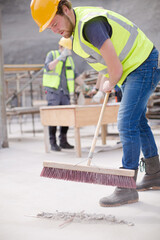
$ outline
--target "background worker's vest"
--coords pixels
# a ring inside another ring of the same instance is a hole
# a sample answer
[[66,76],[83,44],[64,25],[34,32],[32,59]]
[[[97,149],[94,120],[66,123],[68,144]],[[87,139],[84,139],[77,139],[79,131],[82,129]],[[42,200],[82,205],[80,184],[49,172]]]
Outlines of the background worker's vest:
[[73,51],[80,56],[86,60],[90,66],[107,77],[109,77],[106,64],[98,48],[95,47],[84,39],[83,34],[83,28],[85,23],[92,19],[96,17],[101,16],[107,19],[108,23],[112,26],[112,33],[111,40],[118,56],[122,64],[123,68],[123,73],[121,78],[118,84],[119,86],[123,83],[127,76],[144,62],[148,57],[150,53],[153,48],[153,44],[139,28],[134,24],[130,21],[124,17],[114,12],[99,8],[91,7],[78,7],[74,8],[76,16],[76,22],[75,31],[73,35]]
[[[63,61],[59,61],[54,70],[48,71],[47,72],[45,68],[44,70],[43,77],[43,86],[53,88],[58,89],[58,88],[60,84],[61,76],[63,65],[64,64]],[[70,94],[73,93],[74,93],[74,88],[75,70],[74,72],[75,68],[74,62],[71,56],[69,56],[66,58],[65,65],[65,71],[67,83],[68,90]],[[53,60],[57,58],[60,54],[58,50],[54,50],[56,51],[51,51],[53,56]],[[47,54],[48,55],[50,52]]]

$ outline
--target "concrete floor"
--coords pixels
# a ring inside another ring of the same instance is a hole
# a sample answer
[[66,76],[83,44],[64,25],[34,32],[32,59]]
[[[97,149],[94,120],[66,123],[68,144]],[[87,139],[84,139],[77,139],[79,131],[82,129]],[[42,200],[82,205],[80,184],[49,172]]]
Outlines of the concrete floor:
[[[0,240],[22,240],[45,239],[49,240],[53,239],[58,240],[81,240],[95,240],[99,239],[104,240],[125,240],[132,239],[151,240],[149,239],[159,240],[160,216],[160,191],[150,191],[138,193],[140,199],[138,203],[111,208],[101,208],[98,203],[100,198],[108,195],[113,192],[114,187],[56,180],[45,178],[39,176],[42,169],[42,163],[46,160],[51,160],[59,162],[64,162],[76,163],[83,160],[85,165],[87,157],[86,146],[88,150],[93,136],[94,128],[85,128],[81,129],[81,137],[83,151],[82,158],[76,158],[74,151],[63,151],[59,153],[52,152],[48,154],[44,153],[43,133],[37,133],[35,137],[30,133],[25,132],[21,136],[17,125],[13,125],[12,131],[9,135],[9,149],[0,149]],[[76,215],[83,211],[88,216],[104,214],[106,221],[97,220],[93,221],[89,220],[76,222],[77,221],[66,222],[63,219],[59,220],[51,218],[37,217],[37,214],[44,212],[52,215],[58,213],[55,211],[61,212],[65,214],[72,213]],[[95,153],[93,164],[117,167],[121,164],[122,148]],[[155,138],[160,152],[160,129],[154,127]],[[109,137],[107,143],[110,146],[114,146],[119,139]],[[74,144],[73,129],[69,130],[69,142]],[[143,173],[138,174],[138,180],[142,179]],[[101,145],[100,139],[98,139],[97,146]],[[37,128],[39,123],[36,123]]]

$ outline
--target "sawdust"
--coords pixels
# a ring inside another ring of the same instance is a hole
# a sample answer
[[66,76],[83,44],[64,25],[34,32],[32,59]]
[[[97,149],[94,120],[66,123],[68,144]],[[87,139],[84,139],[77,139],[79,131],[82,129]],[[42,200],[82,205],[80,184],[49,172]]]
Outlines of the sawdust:
[[58,226],[61,228],[62,228],[71,223],[75,223],[90,224],[118,224],[130,226],[134,226],[134,223],[123,220],[118,219],[114,216],[113,215],[97,214],[93,213],[93,214],[86,213],[83,211],[77,213],[73,212],[63,212],[57,211],[54,213],[42,212],[37,214],[37,217],[40,218],[53,220],[58,221],[64,221]]

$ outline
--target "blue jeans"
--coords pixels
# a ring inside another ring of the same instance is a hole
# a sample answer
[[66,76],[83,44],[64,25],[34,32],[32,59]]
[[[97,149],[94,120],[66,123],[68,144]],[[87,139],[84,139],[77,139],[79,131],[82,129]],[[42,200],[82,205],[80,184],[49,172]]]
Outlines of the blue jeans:
[[154,48],[151,53],[147,60],[139,67],[128,76],[125,81],[121,87],[122,93],[123,95],[118,115],[118,128],[123,148],[123,152],[122,163],[123,167],[127,169],[137,169],[139,164],[140,151],[141,149],[145,158],[149,158],[158,155],[157,147],[152,132],[145,115],[146,113],[148,99],[155,89],[160,79],[160,69],[158,69],[158,51]]

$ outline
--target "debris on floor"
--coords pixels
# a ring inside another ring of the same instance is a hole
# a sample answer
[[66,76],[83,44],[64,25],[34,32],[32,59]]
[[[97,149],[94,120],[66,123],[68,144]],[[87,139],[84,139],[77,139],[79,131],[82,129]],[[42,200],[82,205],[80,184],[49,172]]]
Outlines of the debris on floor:
[[86,213],[83,211],[77,213],[73,212],[63,212],[57,211],[54,213],[42,212],[37,214],[37,217],[40,218],[49,219],[57,221],[63,221],[63,223],[58,226],[61,227],[61,228],[68,224],[72,222],[77,223],[96,224],[107,224],[105,223],[114,224],[125,224],[129,226],[134,226],[134,223],[126,221],[127,220],[120,220],[116,218],[116,217],[112,215],[98,214],[93,213],[93,214]]

